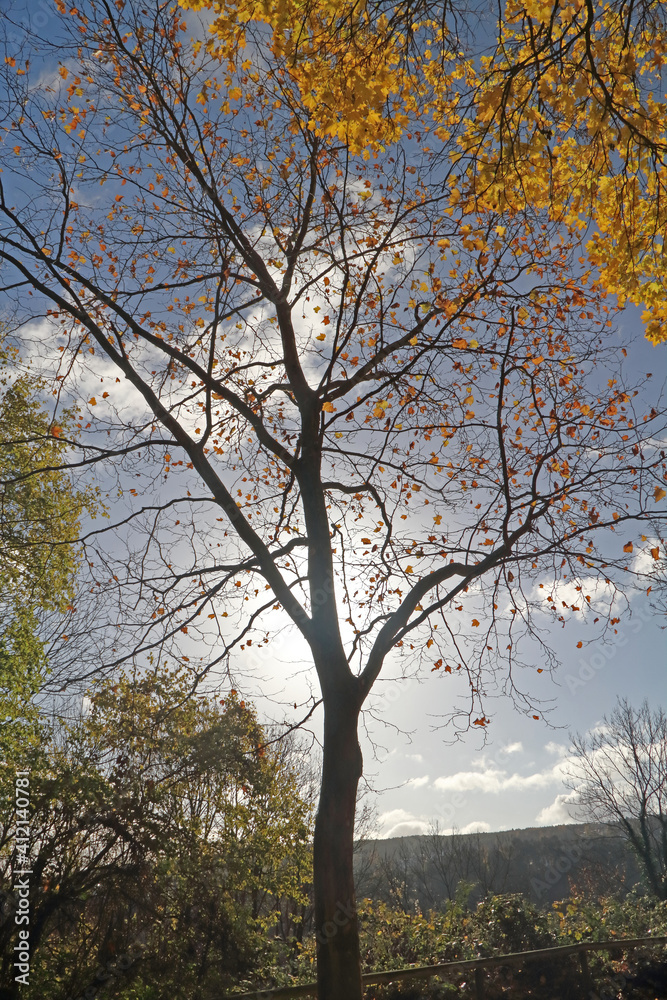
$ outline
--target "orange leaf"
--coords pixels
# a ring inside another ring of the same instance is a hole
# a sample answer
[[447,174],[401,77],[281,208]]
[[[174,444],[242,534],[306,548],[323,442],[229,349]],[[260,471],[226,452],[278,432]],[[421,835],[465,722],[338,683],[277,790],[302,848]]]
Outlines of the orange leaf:
[[581,641],[579,641],[576,646],[576,648],[582,648],[583,644],[583,642]]
[[68,75],[68,70],[63,66],[61,66],[58,71],[60,76],[64,79],[63,80],[67,79]]
[[650,552],[654,560],[658,560],[660,555],[660,551],[659,547],[655,547],[650,549]]
[[623,551],[627,553],[631,553],[633,550],[633,544],[632,542],[628,542],[627,544],[623,546]]
[[468,341],[462,338],[457,338],[452,341],[452,346],[457,349],[466,349],[468,345]]
[[474,619],[473,619],[471,624],[472,624],[473,627],[477,627],[481,624],[480,623],[476,618]]
[[667,495],[667,491],[660,487],[656,487],[654,494],[654,501],[658,502],[663,499]]
[[57,437],[61,436],[60,435],[62,430],[61,427],[56,425],[57,426],[52,427],[51,432],[52,436]]
[[328,401],[323,404],[322,409],[325,412],[334,412],[334,407],[332,403]]

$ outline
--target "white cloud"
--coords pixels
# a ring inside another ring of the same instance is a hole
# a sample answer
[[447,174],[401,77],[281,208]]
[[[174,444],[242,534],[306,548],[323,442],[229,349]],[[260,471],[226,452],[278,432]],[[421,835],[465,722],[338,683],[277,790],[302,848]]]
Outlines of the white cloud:
[[417,777],[410,779],[406,782],[406,787],[420,788],[428,784],[430,776],[426,775],[421,777]]
[[473,791],[496,792],[501,790],[501,783],[506,772],[498,770],[488,770],[483,772],[461,771],[452,775],[439,777],[434,782],[434,787],[441,791],[453,792],[458,791]]
[[502,748],[502,754],[505,755],[513,754],[519,752],[523,752],[523,745],[521,741],[516,741]]
[[441,791],[450,792],[462,792],[469,791],[497,793],[512,790],[524,790],[548,787],[553,784],[562,781],[563,769],[563,761],[559,762],[547,770],[526,775],[522,775],[516,772],[511,774],[504,770],[492,768],[480,772],[466,771],[458,772],[452,775],[439,777],[434,782],[434,787]]
[[429,823],[403,809],[394,809],[380,815],[378,821],[379,837],[383,839],[406,836],[421,835],[428,833]]
[[572,805],[576,802],[576,792],[570,792],[563,794],[558,794],[553,802],[548,806],[542,809],[536,817],[535,822],[539,825],[544,825],[549,826],[556,825],[571,824],[579,822],[572,817],[571,810]]
[[491,829],[490,823],[483,821],[472,821],[465,826],[458,832],[462,834],[468,834],[482,832],[489,832]]
[[549,741],[544,748],[548,753],[562,758],[566,755],[568,748],[565,744],[561,744],[554,741]]
[[542,612],[552,615],[556,609],[559,614],[569,614],[583,622],[593,610],[606,615],[610,611],[615,592],[613,586],[596,577],[582,576],[579,583],[575,581],[544,581],[542,585],[536,582],[530,593],[530,600],[542,602]]
[[398,824],[382,836],[385,838],[415,836],[421,836],[427,834],[429,829],[429,825],[426,821],[414,820],[412,821],[406,821]]

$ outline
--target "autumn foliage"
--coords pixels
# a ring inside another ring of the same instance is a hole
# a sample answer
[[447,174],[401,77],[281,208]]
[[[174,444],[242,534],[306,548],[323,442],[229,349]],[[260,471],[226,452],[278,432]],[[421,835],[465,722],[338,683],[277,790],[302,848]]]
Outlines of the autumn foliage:
[[[213,13],[207,48],[225,60],[232,81],[242,64],[247,45],[256,43],[258,26],[267,26],[272,55],[297,90],[300,108],[308,114],[308,127],[318,136],[344,141],[352,152],[367,154],[390,146],[415,129],[428,136],[434,152],[460,164],[453,195],[475,205],[516,212],[529,204],[579,234],[587,268],[607,291],[644,308],[647,336],[656,343],[667,338],[662,252],[667,218],[665,211],[667,116],[662,76],[667,42],[667,25],[661,4],[648,1],[629,7],[619,2],[555,4],[539,2],[507,2],[494,25],[480,10],[478,23],[451,4],[364,2],[344,7],[326,0],[278,0],[272,3],[183,0],[182,7]],[[466,40],[474,32],[477,52],[480,32],[489,42],[478,58],[468,54]]]
[[[90,589],[109,595],[107,627],[116,629],[107,667],[171,650],[198,673],[256,665],[287,623],[299,634],[320,686],[306,710],[324,701],[324,776],[314,843],[316,925],[333,927],[338,904],[354,897],[351,857],[356,789],[362,767],[357,720],[389,655],[406,672],[422,666],[442,677],[444,706],[453,710],[458,691],[462,722],[484,729],[490,721],[485,694],[494,682],[537,720],[533,685],[554,659],[537,624],[575,622],[612,637],[624,588],[650,588],[665,550],[660,531],[666,457],[656,444],[664,421],[650,378],[633,374],[613,333],[617,305],[626,300],[645,303],[649,335],[662,338],[662,271],[653,264],[662,217],[662,106],[646,95],[641,129],[627,117],[629,79],[650,80],[659,68],[645,25],[633,59],[617,65],[619,29],[610,14],[585,26],[586,6],[543,23],[543,4],[507,13],[497,50],[477,62],[465,56],[452,27],[417,13],[406,28],[403,8],[194,4],[202,15],[120,1],[60,9],[53,49],[36,47],[50,70],[47,83],[31,81],[31,51],[11,51],[5,63],[0,259],[23,338],[31,342],[55,388],[53,432],[70,450],[71,462],[98,469],[115,504],[116,552],[99,532],[85,537]],[[319,943],[320,999],[360,996],[358,936],[354,917]],[[70,435],[59,431],[60,400],[80,406]],[[519,637],[529,639],[531,671],[519,674]],[[607,114],[596,112],[605,88],[613,90]]]

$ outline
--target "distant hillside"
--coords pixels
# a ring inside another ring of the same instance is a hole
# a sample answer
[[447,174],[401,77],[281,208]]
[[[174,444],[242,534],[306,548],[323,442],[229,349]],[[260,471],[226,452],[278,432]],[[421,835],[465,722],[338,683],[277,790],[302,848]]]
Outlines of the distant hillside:
[[390,901],[408,910],[418,905],[424,911],[454,899],[462,882],[470,886],[469,898],[472,903],[489,892],[519,892],[541,904],[547,905],[576,891],[583,891],[593,897],[615,892],[627,892],[642,881],[640,866],[615,824],[586,823],[514,830],[491,833],[458,834],[449,836],[428,835],[365,841],[357,844],[356,873],[359,896]]

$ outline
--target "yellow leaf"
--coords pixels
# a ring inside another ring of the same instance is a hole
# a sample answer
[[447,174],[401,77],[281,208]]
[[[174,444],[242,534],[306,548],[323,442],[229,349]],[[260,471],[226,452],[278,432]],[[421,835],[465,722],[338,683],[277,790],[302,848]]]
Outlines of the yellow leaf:
[[654,494],[654,501],[658,502],[663,499],[667,495],[667,491],[660,487],[656,487]]
[[324,341],[326,338],[326,334],[322,333],[322,334],[317,335],[315,339],[319,341]]
[[329,401],[327,401],[322,405],[322,410],[325,412],[334,412],[334,408],[333,404]]

